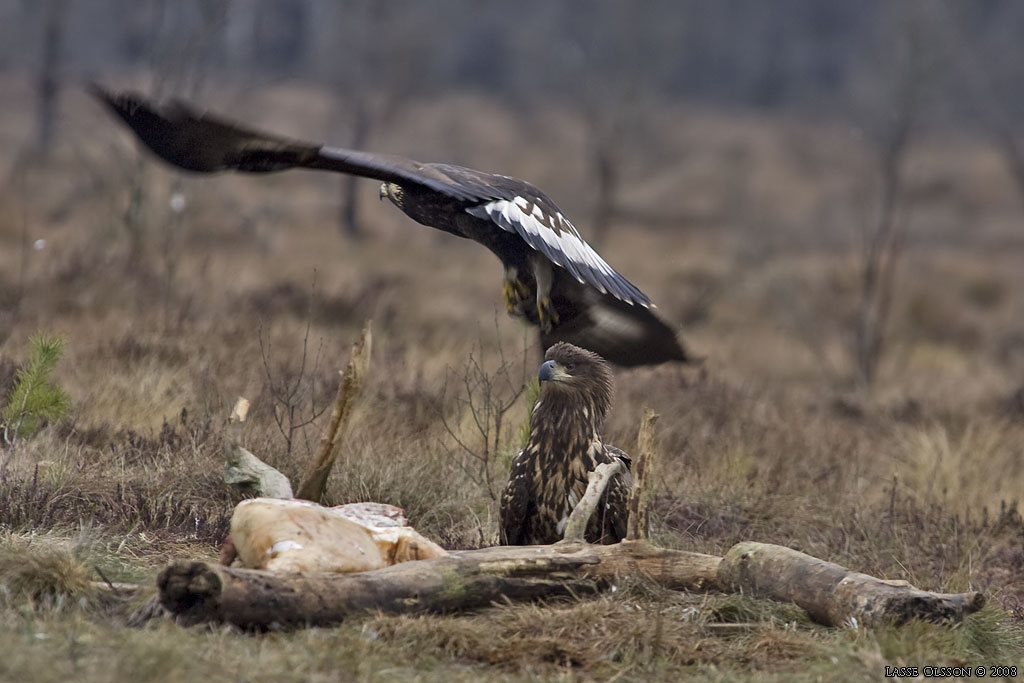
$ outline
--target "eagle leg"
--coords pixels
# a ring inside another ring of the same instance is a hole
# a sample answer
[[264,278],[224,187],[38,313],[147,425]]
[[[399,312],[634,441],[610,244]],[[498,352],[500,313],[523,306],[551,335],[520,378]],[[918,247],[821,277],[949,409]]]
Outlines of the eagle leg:
[[537,307],[540,327],[545,334],[550,333],[559,321],[559,317],[553,306],[551,299],[546,296],[537,298]]
[[536,285],[536,304],[540,328],[544,334],[549,334],[559,321],[559,317],[553,306],[550,296],[553,280],[552,264],[548,260],[534,257],[533,262]]
[[527,284],[520,280],[517,276],[517,270],[513,267],[506,267],[503,285],[503,293],[505,300],[507,310],[510,315],[516,317],[521,317],[525,315],[526,309],[526,302],[532,298],[530,289]]

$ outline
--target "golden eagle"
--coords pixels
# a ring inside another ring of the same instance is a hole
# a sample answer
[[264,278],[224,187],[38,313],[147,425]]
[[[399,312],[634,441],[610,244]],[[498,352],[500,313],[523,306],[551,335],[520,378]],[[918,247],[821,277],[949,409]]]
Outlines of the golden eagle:
[[226,170],[262,174],[294,168],[318,169],[381,180],[380,193],[416,222],[481,243],[499,257],[504,267],[504,298],[509,313],[539,327],[542,348],[562,340],[593,350],[617,365],[630,366],[689,360],[674,332],[652,312],[649,298],[602,259],[547,196],[525,181],[447,164],[422,163],[397,156],[367,153],[302,142],[257,132],[197,110],[178,100],[161,106],[133,93],[114,94],[94,84],[89,90],[126,123],[150,150],[167,162],[182,169],[202,174]]
[[602,442],[601,430],[612,400],[613,382],[611,368],[599,355],[566,343],[558,343],[549,348],[539,372],[540,392],[531,415],[531,431],[527,445],[515,458],[500,503],[500,543],[508,545],[550,544],[561,540],[570,514],[586,491],[589,473],[601,464],[620,460],[627,469],[610,480],[596,511],[588,522],[584,537],[590,543],[617,543],[625,536],[628,517],[627,505],[632,482],[629,457],[618,449]]

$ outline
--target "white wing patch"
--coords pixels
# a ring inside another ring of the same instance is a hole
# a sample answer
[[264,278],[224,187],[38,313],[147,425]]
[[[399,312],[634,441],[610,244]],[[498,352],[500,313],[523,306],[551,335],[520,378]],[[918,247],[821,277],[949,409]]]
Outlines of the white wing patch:
[[489,219],[505,230],[519,234],[534,248],[541,252],[553,262],[567,270],[578,282],[589,284],[603,293],[610,293],[628,304],[639,303],[647,308],[651,304],[646,296],[613,269],[590,245],[585,242],[576,229],[560,212],[548,213],[537,203],[517,194],[512,200],[500,199],[465,209],[468,213],[479,218]]

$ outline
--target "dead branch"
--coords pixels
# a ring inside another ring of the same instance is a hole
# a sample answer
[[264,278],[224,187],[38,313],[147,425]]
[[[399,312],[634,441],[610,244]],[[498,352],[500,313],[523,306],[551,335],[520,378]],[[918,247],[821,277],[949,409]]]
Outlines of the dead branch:
[[563,536],[563,541],[582,542],[589,521],[595,512],[602,496],[611,478],[618,474],[623,470],[622,462],[616,461],[614,462],[601,464],[588,474],[588,486],[581,500],[570,513]]
[[637,458],[635,469],[635,480],[629,503],[629,518],[626,540],[644,540],[648,538],[649,524],[650,483],[653,479],[652,473],[655,458],[654,443],[654,429],[659,416],[651,408],[644,408],[638,437]]
[[327,430],[322,437],[318,451],[296,492],[296,498],[320,502],[325,491],[328,477],[339,454],[340,445],[343,440],[356,398],[361,391],[368,373],[372,340],[370,320],[366,322],[358,341],[353,346],[348,366],[342,374],[342,378],[332,410],[331,420]]
[[287,477],[279,471],[265,463],[241,446],[242,427],[249,408],[249,400],[239,397],[229,418],[226,430],[226,452],[227,462],[224,477],[226,483],[262,497],[289,499],[293,497],[291,485]]
[[902,581],[888,581],[869,576],[782,546],[744,541],[734,546],[727,552],[718,569],[718,581],[724,587],[758,596],[792,602],[805,609],[814,620],[827,625],[852,625],[873,626],[885,621],[900,625],[912,619],[958,622],[984,605],[985,599],[981,593],[944,594],[922,591]]

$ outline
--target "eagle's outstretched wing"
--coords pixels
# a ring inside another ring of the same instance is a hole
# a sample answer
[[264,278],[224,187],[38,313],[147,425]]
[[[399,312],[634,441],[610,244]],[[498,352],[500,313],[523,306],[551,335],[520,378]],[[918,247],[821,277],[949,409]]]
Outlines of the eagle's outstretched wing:
[[[399,156],[369,153],[314,144],[255,131],[197,109],[176,99],[160,106],[134,93],[112,93],[95,84],[89,89],[161,159],[184,170],[201,173],[228,171],[266,173],[295,168],[317,169],[365,177],[434,193],[445,216],[461,213],[487,220],[498,229],[517,235],[528,246],[557,265],[551,295],[560,323],[541,335],[545,348],[555,341],[566,341],[592,350],[621,366],[655,364],[671,360],[688,361],[689,357],[673,331],[650,310],[650,298],[598,256],[548,197],[526,181],[452,165],[419,162]],[[433,220],[414,219],[451,232],[450,226],[438,224],[441,212]],[[526,315],[530,323],[540,324],[534,310]]]
[[443,173],[442,166],[417,162],[400,156],[368,153],[303,142],[249,129],[206,112],[200,111],[179,99],[160,105],[132,92],[113,93],[93,83],[88,89],[129,127],[148,148],[166,162],[184,170],[200,173],[212,173],[231,170],[248,173],[270,173],[295,168],[319,169],[402,184],[417,184],[461,201],[477,202],[494,197],[493,189],[479,179],[468,177],[452,179]]

